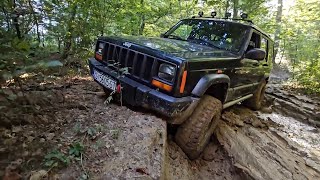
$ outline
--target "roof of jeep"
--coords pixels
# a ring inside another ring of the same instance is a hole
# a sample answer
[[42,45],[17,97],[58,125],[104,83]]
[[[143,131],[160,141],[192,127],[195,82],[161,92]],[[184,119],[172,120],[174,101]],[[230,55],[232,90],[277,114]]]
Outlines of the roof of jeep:
[[237,24],[241,24],[242,25],[247,26],[254,29],[258,31],[264,35],[272,40],[270,36],[257,26],[252,23],[249,22],[244,20],[238,19],[237,20],[231,19],[218,18],[206,17],[197,17],[193,18],[187,18],[182,20],[192,20],[196,19],[197,20],[211,20],[218,21],[229,22]]

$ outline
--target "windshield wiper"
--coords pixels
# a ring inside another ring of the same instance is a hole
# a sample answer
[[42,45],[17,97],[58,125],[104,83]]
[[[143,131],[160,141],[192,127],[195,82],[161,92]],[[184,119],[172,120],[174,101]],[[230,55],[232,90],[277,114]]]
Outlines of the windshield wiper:
[[192,41],[199,41],[205,43],[210,46],[212,46],[218,49],[224,49],[220,47],[209,41],[202,39],[192,39]]
[[165,36],[170,39],[174,39],[178,40],[187,41],[179,36],[171,34]]

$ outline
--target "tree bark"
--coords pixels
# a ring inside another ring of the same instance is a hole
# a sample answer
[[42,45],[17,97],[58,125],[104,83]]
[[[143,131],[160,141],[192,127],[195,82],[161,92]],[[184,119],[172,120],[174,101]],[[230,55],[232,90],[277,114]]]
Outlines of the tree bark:
[[229,5],[229,0],[226,0],[225,12],[225,16],[228,11],[229,6],[230,4]]
[[279,43],[280,39],[281,28],[282,16],[283,4],[283,0],[278,0],[278,5],[276,19],[276,25],[277,25],[275,33],[275,42],[274,47],[275,51],[274,51],[275,53],[274,54],[273,63],[275,63],[275,58],[278,52],[280,41]]
[[32,14],[34,19],[34,22],[36,26],[37,39],[40,46],[41,41],[39,29],[39,25],[37,17],[32,4],[31,1],[32,0],[28,0],[28,3]]
[[10,19],[8,15],[8,13],[4,7],[2,7],[2,10],[5,16],[7,25],[7,31],[9,32],[11,28],[9,27],[11,27],[10,24]]
[[[19,15],[16,13],[13,17],[13,24],[15,28],[18,39],[22,39],[22,37],[19,23],[18,19]],[[16,2],[17,1],[13,0],[13,10],[15,13],[16,9]]]
[[[138,35],[142,35],[145,27],[145,15],[143,14],[141,14],[141,19],[139,28],[138,33]],[[144,0],[142,0],[140,1],[141,7],[144,7]]]
[[141,21],[139,29],[138,35],[142,35],[145,27],[145,17],[143,14],[141,17]]
[[68,28],[67,28],[68,30],[66,35],[65,38],[64,50],[63,52],[62,59],[66,59],[69,55],[72,45],[72,38],[73,28],[74,30],[73,25],[75,18],[77,10],[77,5],[74,5],[74,7],[72,7],[72,10],[70,18],[70,22],[68,24]]
[[238,14],[238,10],[239,0],[233,0],[233,18],[237,18]]

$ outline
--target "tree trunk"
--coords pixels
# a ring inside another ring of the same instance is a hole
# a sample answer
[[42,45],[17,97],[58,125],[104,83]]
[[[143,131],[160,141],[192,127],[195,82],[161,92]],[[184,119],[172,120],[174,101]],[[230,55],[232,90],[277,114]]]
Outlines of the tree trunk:
[[225,16],[227,12],[228,14],[229,4],[229,0],[226,0],[225,12]]
[[239,0],[233,0],[233,18],[237,18],[238,16],[238,10]]
[[[141,19],[139,28],[138,33],[138,35],[142,35],[145,27],[145,15],[143,14],[141,14]],[[144,0],[142,0],[140,1],[141,7],[144,7]]]
[[138,35],[142,35],[145,27],[145,17],[143,14],[141,17],[141,21],[139,29]]
[[277,25],[275,33],[275,42],[274,47],[275,51],[274,51],[275,53],[274,54],[273,63],[275,63],[275,58],[278,52],[280,41],[279,43],[280,39],[281,28],[282,16],[283,4],[283,0],[278,0],[278,5],[276,19],[276,25]]
[[[16,32],[18,39],[22,39],[22,37],[21,33],[18,19],[19,15],[16,13],[13,17],[13,24],[16,30]],[[13,9],[15,13],[16,6],[16,2],[17,1],[13,0]]]
[[75,6],[72,8],[71,16],[70,17],[70,21],[69,21],[67,29],[68,29],[67,33],[65,37],[64,51],[63,52],[62,59],[66,59],[69,55],[72,45],[72,37],[73,29],[74,29],[72,25],[73,25],[75,18],[77,10],[77,5],[73,5]]
[[28,0],[28,3],[31,10],[32,16],[33,14],[34,22],[36,26],[37,39],[40,46],[41,41],[39,29],[39,25],[37,17],[32,4],[31,1],[32,0]]
[[11,28],[9,27],[11,27],[10,24],[10,20],[8,14],[8,13],[4,7],[2,7],[2,10],[5,16],[7,25],[7,31],[9,32]]

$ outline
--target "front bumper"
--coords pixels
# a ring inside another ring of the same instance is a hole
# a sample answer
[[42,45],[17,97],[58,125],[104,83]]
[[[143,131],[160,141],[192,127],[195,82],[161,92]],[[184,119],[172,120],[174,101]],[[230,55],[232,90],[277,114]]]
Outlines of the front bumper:
[[[199,98],[189,96],[180,98],[176,98],[163,93],[144,85],[129,78],[125,76],[119,76],[116,72],[105,65],[91,57],[88,61],[89,61],[90,72],[92,76],[93,68],[103,74],[106,74],[116,80],[121,84],[122,88],[122,100],[127,103],[133,106],[141,106],[155,111],[159,113],[164,116],[169,117],[168,122],[174,124],[181,124],[192,112],[194,108],[197,104],[199,100]],[[97,81],[101,86],[103,86],[102,84]]]

